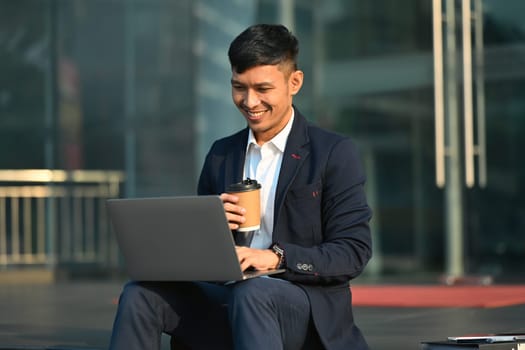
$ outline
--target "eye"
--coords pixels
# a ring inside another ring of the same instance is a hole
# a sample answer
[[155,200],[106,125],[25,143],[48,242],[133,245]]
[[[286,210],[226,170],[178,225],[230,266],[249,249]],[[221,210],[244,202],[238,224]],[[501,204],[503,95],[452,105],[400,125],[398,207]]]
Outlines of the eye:
[[241,91],[245,90],[245,87],[242,85],[237,84],[233,84],[232,87],[233,89],[237,91]]

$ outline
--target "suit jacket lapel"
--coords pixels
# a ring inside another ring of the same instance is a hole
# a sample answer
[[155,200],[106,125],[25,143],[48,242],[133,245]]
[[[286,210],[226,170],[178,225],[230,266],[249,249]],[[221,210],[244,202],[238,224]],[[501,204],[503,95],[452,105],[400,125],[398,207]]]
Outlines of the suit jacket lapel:
[[308,125],[306,119],[295,109],[294,123],[291,131],[289,135],[284,153],[277,186],[274,207],[274,228],[278,219],[281,207],[289,187],[296,175],[298,170],[308,156],[310,151],[308,146],[309,140],[307,130]]

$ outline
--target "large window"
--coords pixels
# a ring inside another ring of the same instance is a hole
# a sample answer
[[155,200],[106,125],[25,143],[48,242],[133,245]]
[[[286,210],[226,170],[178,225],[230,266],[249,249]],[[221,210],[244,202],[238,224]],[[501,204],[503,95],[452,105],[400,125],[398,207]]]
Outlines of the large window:
[[[476,38],[475,28],[481,27],[482,53],[474,57],[473,82],[475,99],[483,102],[473,109],[476,118],[484,106],[484,118],[475,120],[475,127],[484,120],[485,132],[475,132],[475,144],[485,139],[484,147],[475,145],[475,171],[484,163],[479,155],[485,153],[487,186],[465,186],[463,92],[462,1],[442,1],[443,35],[454,25],[456,71],[444,56],[448,99],[444,103],[448,124],[456,123],[460,131],[457,150],[449,144],[457,136],[445,130],[447,180],[442,188],[436,185],[436,151],[433,0],[386,1],[308,1],[114,0],[0,0],[0,169],[44,168],[122,170],[126,175],[124,196],[138,196],[194,193],[200,166],[212,141],[245,126],[232,104],[229,89],[230,72],[226,54],[228,43],[247,25],[258,22],[285,23],[299,36],[301,47],[299,66],[305,71],[305,84],[295,103],[311,121],[352,137],[360,148],[368,175],[367,191],[374,210],[373,227],[375,254],[367,273],[433,276],[450,271],[451,253],[459,246],[462,273],[506,277],[525,256],[525,167],[520,157],[525,145],[524,90],[525,4],[521,1],[471,0],[473,10],[482,6],[481,16],[471,16],[472,39]],[[459,182],[450,177],[450,170],[458,166]],[[455,21],[445,19],[453,9]],[[450,36],[442,45],[451,44]]]

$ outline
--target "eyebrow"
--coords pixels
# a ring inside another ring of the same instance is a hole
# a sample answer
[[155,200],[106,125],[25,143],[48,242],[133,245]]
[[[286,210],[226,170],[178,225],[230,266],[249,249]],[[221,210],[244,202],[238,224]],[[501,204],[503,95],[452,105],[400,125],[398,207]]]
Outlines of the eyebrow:
[[[272,87],[275,85],[271,82],[263,82],[255,84],[254,83],[254,87],[260,88],[261,87]],[[233,85],[235,84],[244,86],[247,85],[237,80],[233,79],[231,79],[231,85]]]

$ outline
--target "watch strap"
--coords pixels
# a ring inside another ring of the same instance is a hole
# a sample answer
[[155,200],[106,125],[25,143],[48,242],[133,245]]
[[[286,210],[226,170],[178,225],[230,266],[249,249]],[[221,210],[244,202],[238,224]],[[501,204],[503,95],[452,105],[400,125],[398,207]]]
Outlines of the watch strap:
[[283,248],[277,243],[273,243],[270,247],[270,248],[279,258],[279,264],[278,262],[277,268],[280,269],[285,267],[285,252]]

